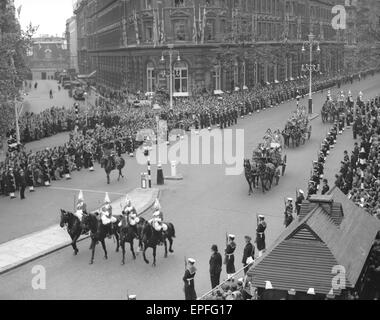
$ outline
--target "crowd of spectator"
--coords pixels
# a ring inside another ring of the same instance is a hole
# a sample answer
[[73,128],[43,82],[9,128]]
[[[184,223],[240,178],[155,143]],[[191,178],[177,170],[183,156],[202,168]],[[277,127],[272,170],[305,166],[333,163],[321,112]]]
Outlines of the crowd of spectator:
[[360,142],[355,142],[353,150],[350,156],[347,151],[345,151],[339,174],[336,175],[336,180],[335,184],[354,202],[359,206],[380,219],[380,171],[379,173],[380,162],[380,96],[366,102],[360,101],[357,106],[353,128],[354,139],[360,138]]

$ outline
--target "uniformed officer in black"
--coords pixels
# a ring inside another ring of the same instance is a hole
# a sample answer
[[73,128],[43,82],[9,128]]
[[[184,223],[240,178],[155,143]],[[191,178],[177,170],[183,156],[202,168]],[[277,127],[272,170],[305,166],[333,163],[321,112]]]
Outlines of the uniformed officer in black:
[[328,181],[327,179],[323,179],[323,185],[321,194],[323,195],[327,194],[328,190],[329,192],[330,187],[328,185]]

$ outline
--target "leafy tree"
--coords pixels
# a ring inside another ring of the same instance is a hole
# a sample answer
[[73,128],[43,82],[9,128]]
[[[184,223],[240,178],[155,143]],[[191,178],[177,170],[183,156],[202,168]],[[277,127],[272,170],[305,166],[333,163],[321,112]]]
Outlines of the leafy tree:
[[14,103],[15,99],[21,99],[20,92],[23,82],[27,75],[30,71],[26,63],[26,54],[32,43],[32,37],[37,29],[30,24],[25,31],[22,30],[18,21],[15,16],[15,8],[10,5],[10,1],[6,0],[0,1],[0,138],[10,129],[10,127],[15,125]]

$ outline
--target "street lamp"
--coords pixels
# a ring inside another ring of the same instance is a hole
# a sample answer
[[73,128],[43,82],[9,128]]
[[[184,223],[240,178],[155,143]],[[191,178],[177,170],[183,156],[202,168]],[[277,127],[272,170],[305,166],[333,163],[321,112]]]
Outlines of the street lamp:
[[86,113],[86,129],[88,126],[88,94],[87,92],[83,92],[85,93],[83,94],[85,99]]
[[308,37],[308,41],[304,41],[303,43],[302,50],[303,54],[306,50],[305,47],[309,45],[309,64],[303,65],[302,66],[302,71],[304,72],[308,71],[309,73],[309,95],[308,110],[309,114],[313,113],[312,92],[312,74],[314,71],[318,72],[320,68],[319,64],[317,65],[312,64],[313,59],[312,54],[313,56],[313,46],[317,46],[317,52],[320,52],[320,49],[319,42],[315,40],[315,36],[314,36],[311,31]]
[[165,57],[163,56],[168,55],[169,57],[170,68],[169,66],[170,72],[169,76],[170,88],[169,90],[170,94],[170,107],[172,110],[173,106],[173,55],[176,54],[177,54],[177,61],[180,62],[181,60],[180,55],[178,50],[173,50],[174,46],[175,45],[171,44],[169,45],[168,46],[169,50],[164,50],[162,53],[162,55],[160,60],[163,64],[165,61]]

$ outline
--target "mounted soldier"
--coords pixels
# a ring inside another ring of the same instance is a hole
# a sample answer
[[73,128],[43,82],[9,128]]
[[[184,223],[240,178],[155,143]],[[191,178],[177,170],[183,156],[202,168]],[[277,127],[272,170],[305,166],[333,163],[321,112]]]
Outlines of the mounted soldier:
[[108,191],[105,196],[105,200],[104,201],[105,203],[102,209],[101,215],[100,218],[103,225],[106,229],[107,232],[109,236],[110,237],[112,233],[112,224],[116,222],[117,220],[116,218],[112,216],[112,209],[111,202],[108,193]]
[[[136,211],[135,207],[132,206],[131,200],[127,197],[126,199],[126,203],[122,211],[122,214],[126,216],[128,225],[132,227],[137,238],[138,231],[137,233],[137,225],[140,221],[140,219],[137,215],[137,211]],[[123,225],[122,224],[122,221],[120,221],[119,226]]]
[[163,214],[161,210],[161,206],[157,198],[154,205],[154,210],[152,219],[151,219],[148,221],[157,232],[163,232],[167,231],[168,228],[166,224],[164,223],[163,222]]
[[84,203],[84,198],[82,190],[80,190],[78,197],[76,208],[76,210],[74,213],[74,215],[80,220],[78,221],[82,221],[83,214],[86,214],[87,212],[87,207],[85,201]]

